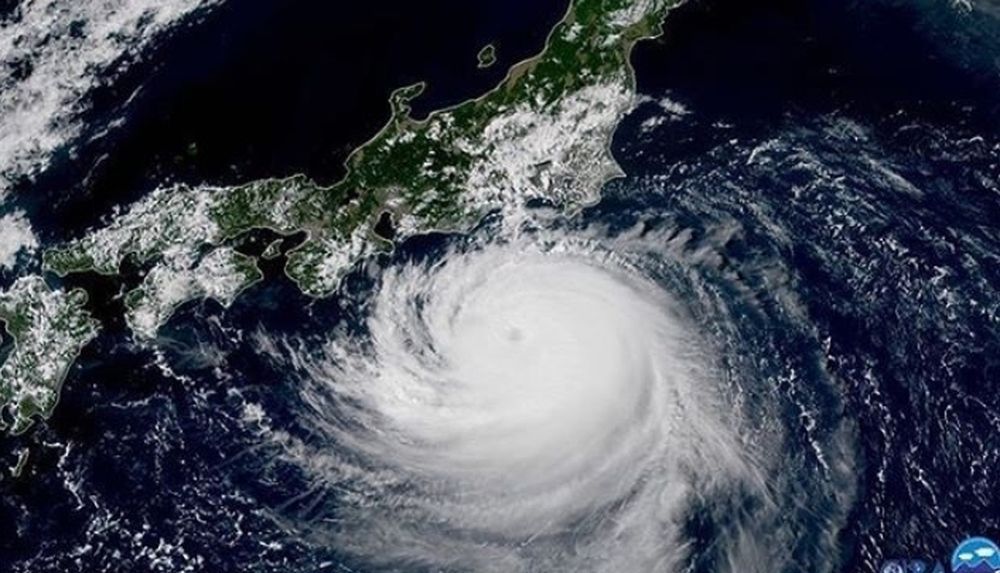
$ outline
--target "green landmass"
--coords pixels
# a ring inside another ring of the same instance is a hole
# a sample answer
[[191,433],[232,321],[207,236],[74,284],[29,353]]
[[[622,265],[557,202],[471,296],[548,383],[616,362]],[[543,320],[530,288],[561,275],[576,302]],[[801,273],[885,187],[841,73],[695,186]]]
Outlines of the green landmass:
[[[604,182],[621,173],[607,147],[619,119],[634,105],[636,97],[629,55],[636,41],[656,35],[667,11],[680,0],[575,0],[551,32],[541,53],[512,67],[503,81],[489,93],[418,120],[412,117],[410,103],[425,90],[422,83],[402,87],[390,95],[391,114],[386,126],[347,157],[345,178],[329,186],[318,185],[305,176],[257,181],[232,187],[193,187],[183,185],[159,189],[112,216],[109,223],[43,253],[43,269],[61,276],[84,271],[116,276],[127,259],[146,269],[141,283],[125,295],[127,320],[138,341],[150,341],[178,306],[189,300],[212,297],[225,305],[262,276],[254,258],[238,253],[229,245],[254,229],[268,229],[283,237],[305,232],[305,241],[287,253],[286,273],[307,295],[328,296],[356,261],[387,246],[373,231],[381,214],[391,213],[398,239],[433,230],[466,228],[491,211],[514,224],[526,215],[525,204],[540,199],[568,210],[595,201]],[[26,277],[0,296],[0,315],[17,344],[0,371],[0,408],[13,416],[13,431],[23,431],[33,416],[44,416],[54,406],[63,376],[79,350],[93,337],[97,327],[84,308],[85,293],[50,291],[39,277]],[[496,53],[480,52],[480,63]]]
[[0,431],[8,430],[15,435],[29,429],[35,417],[48,417],[58,401],[61,386],[67,372],[81,349],[96,336],[98,325],[84,307],[88,296],[81,290],[70,291],[50,290],[41,277],[33,275],[18,279],[10,289],[0,292],[0,319],[6,331],[14,339],[14,348],[0,368]]
[[138,204],[104,228],[44,253],[46,267],[59,275],[87,270],[114,275],[125,256],[132,255],[142,262],[165,256],[172,249],[213,249],[227,239],[259,227],[285,233],[306,230],[309,238],[290,254],[286,272],[308,295],[323,296],[334,290],[347,265],[375,248],[370,231],[381,211],[391,211],[406,235],[429,229],[464,227],[487,211],[541,197],[567,206],[593,199],[596,187],[618,172],[604,146],[620,115],[630,107],[635,90],[628,55],[636,40],[654,35],[673,0],[576,0],[552,31],[542,53],[513,67],[501,85],[481,97],[417,120],[410,117],[410,101],[424,91],[422,83],[401,88],[390,95],[392,114],[386,126],[347,159],[348,174],[336,184],[324,188],[301,176],[288,179],[260,181],[231,188],[173,188]]

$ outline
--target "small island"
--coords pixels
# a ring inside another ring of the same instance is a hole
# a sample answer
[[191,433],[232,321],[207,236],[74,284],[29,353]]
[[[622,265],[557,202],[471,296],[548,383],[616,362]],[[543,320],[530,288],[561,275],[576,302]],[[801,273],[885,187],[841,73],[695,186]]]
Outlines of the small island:
[[478,52],[477,57],[478,63],[477,67],[480,69],[488,68],[494,65],[497,59],[496,56],[496,47],[491,43],[485,46]]

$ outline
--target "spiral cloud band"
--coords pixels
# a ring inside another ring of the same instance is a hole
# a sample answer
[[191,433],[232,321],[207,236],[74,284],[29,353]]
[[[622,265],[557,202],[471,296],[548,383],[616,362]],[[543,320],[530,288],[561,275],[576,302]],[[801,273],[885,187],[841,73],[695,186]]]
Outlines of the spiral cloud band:
[[740,442],[741,417],[722,398],[710,356],[680,309],[661,288],[613,254],[594,249],[516,242],[466,245],[432,261],[412,261],[386,269],[369,304],[361,332],[337,331],[320,355],[298,356],[294,362],[303,375],[308,424],[327,446],[306,455],[317,478],[338,493],[338,525],[323,532],[336,547],[365,561],[394,566],[404,563],[435,570],[522,571],[654,571],[679,569],[689,552],[683,529],[693,500],[749,498],[768,503],[762,471]]

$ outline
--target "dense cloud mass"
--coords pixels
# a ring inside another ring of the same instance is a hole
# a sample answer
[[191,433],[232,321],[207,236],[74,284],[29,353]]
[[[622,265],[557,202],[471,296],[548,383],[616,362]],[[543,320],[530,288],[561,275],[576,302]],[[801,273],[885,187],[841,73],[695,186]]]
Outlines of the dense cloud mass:
[[734,570],[784,560],[756,530],[762,527],[790,528],[771,474],[786,464],[776,453],[783,431],[769,425],[771,404],[746,405],[758,381],[726,368],[716,357],[720,349],[694,321],[688,303],[676,300],[655,272],[669,267],[648,254],[629,253],[627,236],[612,250],[599,240],[529,235],[506,240],[476,239],[448,248],[441,257],[410,260],[385,269],[368,304],[362,329],[335,331],[319,349],[295,341],[261,338],[260,347],[301,378],[302,415],[316,439],[286,449],[279,457],[303,467],[316,480],[318,496],[335,495],[344,527],[330,526],[313,514],[301,525],[368,562],[505,571],[575,570],[616,571],[672,571],[690,559],[692,516],[704,509],[717,526],[712,558]]

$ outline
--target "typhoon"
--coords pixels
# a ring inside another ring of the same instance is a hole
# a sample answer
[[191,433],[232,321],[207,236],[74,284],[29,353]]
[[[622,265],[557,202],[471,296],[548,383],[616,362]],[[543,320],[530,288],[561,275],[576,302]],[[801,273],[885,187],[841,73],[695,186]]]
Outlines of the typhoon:
[[[707,312],[725,312],[704,285],[688,283],[671,257],[683,251],[684,237],[658,236],[672,247],[655,256],[648,252],[649,238],[626,232],[600,241],[594,232],[531,232],[500,239],[494,230],[455,239],[433,253],[398,258],[379,270],[358,328],[338,329],[320,344],[262,339],[260,347],[291,366],[301,380],[301,420],[307,420],[309,445],[284,443],[280,457],[312,473],[311,498],[337,500],[330,516],[301,500],[291,506],[311,508],[283,518],[366,563],[393,568],[408,564],[429,570],[528,571],[677,571],[696,554],[723,570],[761,570],[787,559],[786,551],[756,533],[764,529],[777,536],[792,534],[788,502],[799,503],[790,488],[815,487],[821,495],[850,495],[850,487],[831,493],[829,484],[783,484],[779,474],[793,463],[780,457],[782,432],[774,423],[774,408],[752,373],[719,360],[727,341],[702,324]],[[812,501],[813,511],[821,510],[822,499]]]

